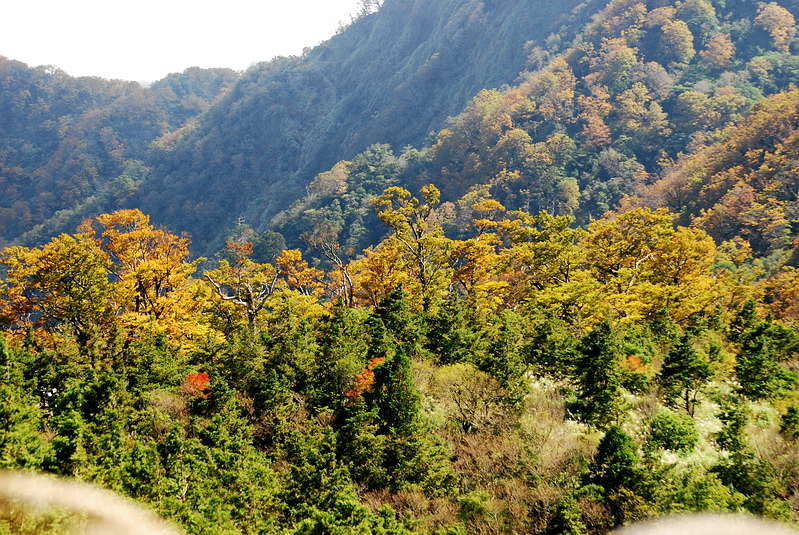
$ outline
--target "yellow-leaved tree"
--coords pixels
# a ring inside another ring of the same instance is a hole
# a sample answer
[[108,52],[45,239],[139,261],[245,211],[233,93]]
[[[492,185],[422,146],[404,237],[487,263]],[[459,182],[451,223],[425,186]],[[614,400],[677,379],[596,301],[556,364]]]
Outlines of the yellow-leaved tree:
[[0,261],[7,269],[7,276],[0,290],[0,322],[19,335],[32,328],[48,335],[51,341],[57,342],[65,338],[74,338],[81,347],[85,347],[94,332],[108,327],[112,320],[112,286],[108,279],[110,260],[108,253],[100,248],[91,232],[82,232],[73,236],[62,234],[40,248],[12,247],[3,251]]
[[771,2],[767,4],[761,4],[758,10],[758,15],[754,21],[754,25],[761,28],[770,34],[775,48],[779,51],[785,53],[789,53],[790,49],[790,45],[796,33],[796,22],[792,13],[775,2]]
[[224,330],[231,331],[239,324],[242,317],[245,319],[247,327],[255,334],[258,329],[257,319],[260,312],[266,308],[269,298],[276,290],[278,283],[278,272],[272,264],[254,262],[250,257],[252,250],[252,244],[248,242],[243,244],[228,242],[228,248],[236,252],[233,263],[222,259],[218,268],[205,273],[204,278],[213,286],[215,295],[212,301],[216,317],[221,319],[224,325]]
[[[189,262],[189,238],[180,237],[152,225],[148,216],[135,209],[128,209],[98,216],[95,221],[99,224],[101,246],[110,256],[110,272],[112,276],[114,303],[122,325],[127,328],[148,330],[154,333],[163,333],[183,346],[192,346],[195,342],[213,333],[207,323],[200,320],[208,297],[207,286],[191,276],[196,270],[201,259]],[[93,226],[87,222],[81,228],[88,229]]]
[[400,254],[403,268],[418,285],[422,309],[427,311],[437,295],[443,294],[450,279],[449,272],[448,252],[450,241],[444,235],[441,225],[436,221],[434,209],[440,200],[440,192],[434,185],[426,185],[420,191],[422,198],[413,197],[409,191],[399,187],[390,187],[378,198],[372,201],[379,211],[378,216],[391,230],[391,235],[383,242],[382,247],[395,248]]
[[581,245],[585,250],[588,269],[603,286],[604,300],[629,321],[637,321],[667,309],[676,321],[683,322],[696,315],[708,311],[718,302],[720,291],[718,282],[714,279],[711,268],[716,256],[716,248],[712,239],[703,230],[684,228],[675,229],[672,223],[674,216],[663,209],[638,208],[621,214],[611,212],[590,224]]
[[147,216],[137,210],[123,210],[110,214],[104,214],[83,223],[74,236],[64,234],[37,248],[15,247],[4,250],[0,262],[8,269],[0,297],[0,321],[17,332],[30,328],[39,330],[55,343],[73,338],[80,348],[85,348],[93,336],[118,327],[133,336],[137,333],[162,334],[183,347],[191,347],[199,340],[214,333],[202,315],[208,295],[208,286],[191,277],[200,261],[188,262],[188,240],[152,226]]
[[305,296],[319,298],[322,294],[324,290],[324,284],[323,282],[324,272],[316,268],[310,266],[307,261],[302,258],[302,253],[298,250],[293,249],[282,251],[280,255],[276,258],[278,273],[283,278],[290,288],[297,291]]
[[362,258],[357,259],[350,263],[349,268],[353,283],[354,304],[364,306],[377,307],[381,300],[390,294],[392,290],[401,284],[405,287],[413,289],[413,281],[402,267],[403,255],[396,245],[383,242],[374,248],[365,250]]

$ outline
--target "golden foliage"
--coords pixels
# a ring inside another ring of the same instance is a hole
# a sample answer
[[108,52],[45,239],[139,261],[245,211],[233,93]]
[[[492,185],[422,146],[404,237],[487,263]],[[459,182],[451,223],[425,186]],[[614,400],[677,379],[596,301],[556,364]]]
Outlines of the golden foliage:
[[[148,217],[137,210],[123,210],[110,214],[103,214],[94,221],[84,221],[75,237],[62,235],[40,248],[15,247],[4,251],[2,261],[9,269],[0,306],[4,322],[21,327],[31,326],[43,329],[52,334],[69,330],[79,343],[85,343],[93,326],[107,331],[113,324],[133,334],[137,332],[162,333],[183,347],[191,347],[198,340],[213,334],[206,322],[200,321],[207,297],[204,286],[191,277],[199,261],[187,262],[189,241],[152,226]],[[93,223],[98,223],[101,231],[99,235]]]
[[796,33],[796,22],[792,13],[775,2],[766,4],[761,4],[758,10],[758,15],[754,21],[754,25],[763,29],[771,35],[775,49],[784,53],[789,53],[790,44]]

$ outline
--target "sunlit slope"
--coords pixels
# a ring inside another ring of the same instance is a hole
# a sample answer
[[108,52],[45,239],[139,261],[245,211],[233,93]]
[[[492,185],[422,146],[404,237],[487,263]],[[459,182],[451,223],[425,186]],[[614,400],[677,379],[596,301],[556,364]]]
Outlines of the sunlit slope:
[[250,69],[222,102],[213,108],[194,129],[182,133],[153,155],[154,178],[141,192],[138,205],[160,223],[191,233],[198,250],[220,245],[225,231],[242,215],[254,227],[264,228],[270,217],[303,193],[303,187],[316,173],[376,142],[388,142],[398,148],[422,142],[431,130],[440,129],[448,116],[456,114],[479,90],[512,82],[528,61],[525,43],[541,44],[553,30],[586,18],[592,8],[589,2],[574,14],[570,13],[580,2],[573,0],[553,3],[540,0],[502,0],[487,2],[452,0],[386,1],[380,11],[357,21],[340,34],[301,57],[277,59]]

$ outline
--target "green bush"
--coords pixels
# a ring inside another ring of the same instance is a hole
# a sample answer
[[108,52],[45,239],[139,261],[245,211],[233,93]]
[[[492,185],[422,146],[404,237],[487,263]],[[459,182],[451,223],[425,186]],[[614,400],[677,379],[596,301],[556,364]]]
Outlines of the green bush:
[[686,452],[692,451],[698,442],[699,436],[694,419],[688,414],[670,412],[662,412],[655,416],[651,423],[649,436],[647,442],[650,447]]

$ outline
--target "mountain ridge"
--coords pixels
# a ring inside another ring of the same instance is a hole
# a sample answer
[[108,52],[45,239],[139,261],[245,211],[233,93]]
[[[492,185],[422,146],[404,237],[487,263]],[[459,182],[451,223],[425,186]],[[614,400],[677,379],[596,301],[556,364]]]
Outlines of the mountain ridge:
[[[71,198],[32,211],[26,225],[18,225],[7,234],[6,241],[22,238],[23,243],[39,243],[56,233],[71,230],[84,218],[117,208],[138,207],[151,214],[155,222],[192,234],[197,252],[209,254],[223,245],[226,230],[242,217],[261,232],[271,218],[301,194],[305,185],[318,173],[376,143],[390,143],[396,148],[423,143],[430,132],[440,130],[448,116],[457,114],[479,89],[511,83],[527,62],[526,43],[540,46],[551,32],[564,26],[578,27],[601,1],[583,3],[573,0],[556,5],[538,0],[407,2],[389,0],[376,12],[354,21],[344,31],[299,57],[284,57],[257,64],[238,76],[213,102],[203,95],[204,105],[142,138],[151,149],[126,152],[124,160],[135,163],[136,172],[127,172],[125,166],[97,170],[97,178]],[[159,80],[150,88],[134,87],[141,101],[152,102],[159,93],[171,91]],[[101,164],[112,157],[100,150],[86,166]],[[57,175],[52,180],[71,181]]]
[[[513,20],[517,27],[527,21],[539,20],[529,6],[546,6],[547,13],[566,14],[580,2],[570,1],[555,7],[540,0],[501,0],[490,4],[481,2],[386,2],[378,12],[357,20],[342,33],[313,49],[304,58],[285,58],[250,69],[225,100],[208,113],[213,119],[175,150],[174,159],[159,166],[157,174],[160,178],[144,188],[139,205],[169,227],[191,231],[198,248],[207,250],[222,247],[218,225],[231,227],[240,215],[263,231],[273,215],[296,198],[313,176],[374,143],[389,143],[398,148],[422,142],[431,130],[442,127],[447,116],[457,113],[470,97],[485,86],[512,82],[526,63],[523,47],[529,39],[512,32],[493,36],[487,18],[492,9],[497,21]],[[468,55],[480,56],[482,50],[504,51],[516,64],[490,66],[488,58],[469,62]],[[223,206],[213,206],[191,196],[198,189],[211,188]],[[200,150],[191,174],[175,163],[185,161],[185,152]],[[224,144],[226,135],[234,138],[220,161],[206,147]],[[249,127],[243,131],[228,120],[238,115],[248,116]],[[530,33],[542,40],[550,34],[548,24],[540,24]],[[186,201],[181,213],[171,211],[164,199],[172,203],[177,198]],[[224,194],[234,185],[242,190],[237,200]],[[296,79],[305,77],[314,89],[306,95],[307,86]],[[497,16],[498,9],[512,16]],[[453,92],[454,80],[461,88]],[[226,161],[237,158],[240,165]]]

